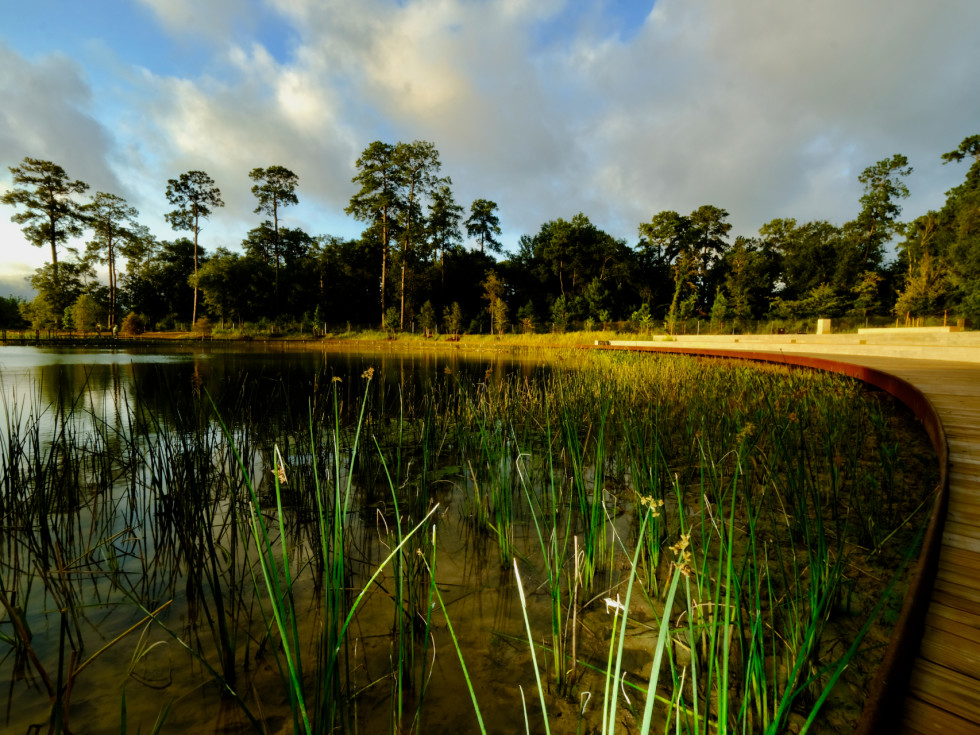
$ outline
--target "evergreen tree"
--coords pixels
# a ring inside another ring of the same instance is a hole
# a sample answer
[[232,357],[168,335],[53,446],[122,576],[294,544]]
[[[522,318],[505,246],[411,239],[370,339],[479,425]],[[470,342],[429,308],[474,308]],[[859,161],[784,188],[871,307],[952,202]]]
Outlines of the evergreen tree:
[[252,180],[256,182],[251,191],[258,201],[254,213],[264,213],[272,217],[270,243],[271,257],[275,273],[274,286],[274,298],[278,310],[279,304],[279,280],[280,268],[283,255],[280,236],[279,209],[299,203],[295,191],[298,185],[298,177],[294,172],[282,166],[271,166],[267,168],[254,168],[249,175]]
[[169,179],[166,191],[168,202],[177,208],[164,215],[174,230],[187,230],[193,233],[193,295],[192,324],[197,322],[198,289],[196,284],[199,264],[198,253],[198,244],[201,227],[201,220],[209,217],[215,208],[224,206],[220,191],[212,178],[202,171],[190,171],[180,175],[178,179]]
[[879,268],[882,264],[884,248],[901,226],[898,218],[902,211],[899,200],[909,197],[909,190],[902,179],[913,171],[904,155],[898,154],[884,159],[865,169],[858,178],[860,183],[864,184],[864,193],[860,199],[861,209],[856,219],[846,225],[845,230],[857,245],[856,252],[858,256],[857,273]]
[[89,225],[93,232],[93,238],[88,245],[88,250],[95,260],[108,266],[109,282],[109,304],[107,326],[110,330],[116,323],[118,285],[117,281],[116,260],[122,243],[134,237],[134,230],[138,213],[136,209],[128,205],[124,199],[116,195],[98,191],[92,201],[83,208]]
[[477,199],[471,205],[470,215],[465,224],[469,236],[478,239],[480,246],[480,252],[484,253],[488,248],[491,252],[500,253],[503,245],[494,237],[501,234],[499,218],[496,213],[498,206],[495,202],[485,199]]
[[400,231],[400,245],[399,252],[401,263],[400,304],[399,326],[404,330],[406,311],[406,286],[409,270],[420,259],[419,246],[424,242],[425,222],[422,205],[438,182],[448,185],[450,181],[436,179],[441,166],[438,152],[433,143],[426,141],[415,141],[409,144],[398,143],[395,150],[395,159],[402,187],[402,201]]
[[432,250],[439,253],[439,264],[441,284],[445,285],[445,256],[447,251],[456,252],[462,242],[460,227],[463,209],[454,200],[448,180],[433,191],[429,206],[428,229]]
[[345,212],[368,225],[364,240],[377,240],[381,247],[380,300],[381,320],[383,324],[386,313],[386,293],[388,265],[391,241],[398,236],[398,211],[401,205],[401,178],[402,172],[396,157],[396,146],[376,140],[366,148],[356,162],[358,172],[351,180],[361,188],[353,195]]
[[71,238],[82,235],[85,219],[81,204],[74,198],[88,190],[88,185],[79,180],[71,180],[62,167],[49,161],[26,157],[19,166],[9,168],[13,176],[13,188],[0,196],[0,203],[24,208],[12,216],[11,221],[24,225],[23,231],[28,241],[36,247],[51,246],[51,272],[55,289],[49,296],[55,298],[54,305],[63,307],[72,302],[61,293],[58,248]]

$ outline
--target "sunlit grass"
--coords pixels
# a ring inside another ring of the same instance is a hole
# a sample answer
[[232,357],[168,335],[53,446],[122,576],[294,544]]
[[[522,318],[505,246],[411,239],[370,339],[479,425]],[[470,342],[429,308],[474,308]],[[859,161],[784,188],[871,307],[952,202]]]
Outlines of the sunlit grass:
[[[448,369],[419,386],[382,380],[374,372],[314,381],[301,404],[290,385],[230,385],[212,400],[199,386],[172,386],[168,417],[137,399],[121,424],[87,407],[84,393],[55,408],[43,406],[39,395],[5,407],[0,505],[6,529],[0,559],[0,594],[10,677],[29,671],[49,700],[48,726],[64,732],[71,722],[73,686],[92,668],[118,666],[92,642],[91,609],[111,611],[99,633],[144,664],[164,653],[154,642],[129,640],[145,619],[201,673],[196,682],[160,684],[170,694],[157,709],[177,717],[187,692],[210,681],[250,727],[260,728],[283,701],[294,732],[355,731],[383,720],[389,732],[422,731],[441,692],[429,688],[442,643],[450,645],[478,725],[487,729],[486,708],[520,710],[521,691],[488,705],[481,650],[453,606],[470,594],[442,561],[443,512],[459,515],[462,543],[484,568],[497,567],[520,598],[519,617],[486,635],[523,636],[513,680],[530,667],[545,729],[565,732],[587,727],[609,734],[627,717],[641,730],[779,732],[795,715],[812,724],[844,671],[864,655],[862,638],[902,587],[889,576],[913,555],[922,514],[912,515],[931,485],[910,486],[906,461],[886,410],[849,380],[827,375],[687,359],[565,351],[541,371],[466,375]],[[876,603],[857,600],[855,575],[876,564]],[[358,709],[367,702],[388,702],[384,717]],[[124,723],[132,715],[133,688],[121,700]],[[559,716],[574,701],[576,718]]]

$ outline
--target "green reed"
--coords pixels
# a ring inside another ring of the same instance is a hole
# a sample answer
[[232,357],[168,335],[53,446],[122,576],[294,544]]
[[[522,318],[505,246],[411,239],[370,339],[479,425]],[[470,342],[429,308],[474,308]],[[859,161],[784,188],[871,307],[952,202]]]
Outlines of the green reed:
[[[823,635],[829,621],[849,612],[841,606],[841,587],[852,544],[860,540],[856,494],[868,491],[854,482],[833,482],[834,473],[852,475],[868,449],[853,439],[873,429],[877,437],[886,427],[870,418],[881,412],[866,408],[845,381],[801,374],[774,376],[787,385],[774,393],[766,370],[761,381],[745,369],[734,371],[735,385],[725,387],[739,398],[736,406],[709,384],[700,397],[687,391],[688,412],[706,418],[677,426],[650,418],[649,411],[628,400],[615,404],[621,425],[615,433],[627,453],[625,483],[636,487],[633,506],[638,519],[653,510],[654,535],[640,524],[638,549],[629,565],[630,577],[638,571],[641,548],[645,550],[645,575],[650,590],[666,589],[657,569],[668,532],[683,539],[674,549],[687,556],[683,607],[671,634],[676,644],[688,648],[688,663],[672,665],[674,713],[695,733],[721,728],[777,730],[783,726],[792,707],[821,705],[843,667],[857,653],[861,637],[878,611],[871,612],[844,658],[826,660]],[[593,407],[565,437],[575,486],[582,467],[605,467],[597,450],[594,463],[582,460],[581,433],[604,428],[602,402],[592,402]],[[733,407],[732,414],[709,420],[711,404],[719,400]],[[589,400],[599,396],[580,383],[564,393]],[[591,508],[580,504],[577,510],[585,529],[593,528]],[[889,466],[885,474],[894,473],[895,455],[877,454]],[[550,553],[543,547],[541,562],[551,578]],[[614,657],[610,647],[607,683],[615,678]],[[582,408],[581,401],[563,409],[570,415]],[[627,393],[646,392],[627,381]],[[676,391],[677,376],[663,384]],[[779,412],[779,400],[794,410]],[[602,731],[612,728],[607,712]],[[672,486],[672,499],[662,491]]]
[[[305,393],[282,382],[218,385],[211,402],[203,391],[165,385],[172,413],[150,411],[148,395],[139,394],[114,417],[83,392],[48,410],[37,395],[24,404],[4,405],[5,429],[0,435],[0,515],[6,532],[0,544],[0,643],[10,650],[11,665],[34,676],[50,700],[53,729],[68,729],[74,693],[96,667],[117,668],[123,686],[134,678],[130,658],[147,663],[162,655],[162,646],[129,640],[144,619],[199,669],[256,730],[280,698],[296,732],[356,731],[369,720],[358,704],[388,699],[389,730],[424,732],[442,692],[431,684],[440,647],[452,644],[481,730],[488,707],[471,625],[452,608],[471,593],[452,577],[434,531],[438,500],[465,518],[464,553],[485,538],[497,546],[496,561],[541,584],[517,584],[520,618],[495,617],[502,639],[523,627],[546,729],[615,731],[628,713],[649,730],[778,732],[795,712],[812,722],[855,656],[863,656],[861,638],[887,603],[887,584],[874,607],[852,599],[855,569],[913,547],[921,496],[903,504],[895,496],[910,495],[908,463],[881,404],[841,378],[673,358],[569,354],[533,376],[490,372],[472,384],[457,373],[417,387],[373,376],[335,381],[320,375]],[[92,609],[112,611],[106,651],[89,643]],[[558,718],[560,698],[595,697],[575,718]],[[277,672],[279,696],[256,681],[263,662]],[[365,648],[379,637],[389,644],[380,659]],[[850,635],[843,650],[833,648],[830,632]],[[382,627],[365,610],[384,610]]]

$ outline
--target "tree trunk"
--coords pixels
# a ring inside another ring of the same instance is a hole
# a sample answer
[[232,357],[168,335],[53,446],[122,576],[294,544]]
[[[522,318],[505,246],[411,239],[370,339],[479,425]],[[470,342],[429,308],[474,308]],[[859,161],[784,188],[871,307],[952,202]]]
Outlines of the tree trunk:
[[196,322],[196,315],[198,300],[197,278],[198,266],[198,234],[199,230],[197,224],[197,220],[195,217],[194,238],[194,250],[193,255],[194,269],[193,306],[192,313],[191,328]]
[[53,278],[56,287],[60,294],[60,285],[57,252],[56,225],[56,221],[53,214],[49,214],[50,225],[51,229],[52,270]]
[[387,256],[389,243],[388,239],[387,216],[387,205],[382,210],[382,259],[381,282],[381,325],[382,331],[385,327],[385,308],[386,304],[385,297]]
[[381,321],[382,329],[384,328],[385,320],[385,290],[386,276],[387,254],[387,246],[384,244],[382,252],[381,286]]
[[280,312],[279,297],[280,244],[277,210],[277,202],[274,196],[273,201],[274,229],[275,268],[274,302],[277,314]]
[[114,258],[111,234],[108,239],[108,264],[109,274],[110,304],[107,325],[110,330],[115,323],[116,303],[116,282],[114,264]]

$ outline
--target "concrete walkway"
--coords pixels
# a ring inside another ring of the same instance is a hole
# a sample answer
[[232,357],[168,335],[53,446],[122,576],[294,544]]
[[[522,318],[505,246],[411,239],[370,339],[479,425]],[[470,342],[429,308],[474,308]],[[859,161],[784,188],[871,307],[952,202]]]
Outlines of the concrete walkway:
[[897,329],[889,333],[809,335],[679,335],[668,341],[663,337],[646,340],[635,340],[610,343],[616,345],[646,346],[659,348],[678,347],[705,349],[744,350],[809,354],[831,357],[849,355],[971,362],[980,364],[980,331],[944,333]]
[[[948,454],[948,505],[937,529],[938,562],[923,581],[928,598],[921,634],[901,703],[888,701],[876,716],[896,721],[899,733],[980,733],[980,332],[944,334],[901,334],[893,335],[821,335],[681,337],[674,341],[610,342],[611,346],[709,354],[713,353],[752,352],[755,359],[765,358],[764,352],[775,358],[824,358],[879,371],[901,378],[920,390],[937,413],[945,431]],[[879,723],[867,731],[883,732]]]

